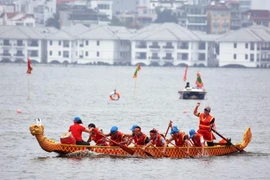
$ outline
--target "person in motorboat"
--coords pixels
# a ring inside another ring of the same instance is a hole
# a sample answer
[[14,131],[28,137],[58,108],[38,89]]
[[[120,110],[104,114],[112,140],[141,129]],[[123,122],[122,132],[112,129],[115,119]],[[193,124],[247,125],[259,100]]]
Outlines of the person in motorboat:
[[186,146],[187,148],[187,152],[185,153],[189,154],[189,150],[190,144],[188,139],[188,135],[186,134],[184,133],[186,132],[181,131],[176,127],[178,126],[172,126],[170,134],[171,134],[171,137],[167,140],[167,144],[171,143],[172,140],[174,140],[175,144],[175,146],[179,147],[183,147]]
[[191,83],[187,82],[185,88],[186,89],[190,89],[190,84]]
[[204,151],[205,145],[205,141],[203,137],[203,135],[202,135],[194,130],[195,129],[191,129],[189,132],[189,138],[191,139],[189,139],[193,147],[194,145],[195,149],[197,147],[201,147],[201,155],[204,156],[205,154],[205,149]]
[[82,136],[82,132],[86,132],[90,133],[90,130],[86,128],[81,124],[83,124],[81,118],[77,116],[75,117],[74,118],[74,124],[69,127],[69,132],[71,132],[76,141],[76,144],[79,145],[90,145],[90,143],[88,142],[83,141]]
[[195,116],[199,117],[199,126],[198,133],[203,135],[204,139],[207,143],[208,146],[214,146],[214,142],[212,142],[216,139],[212,132],[212,129],[216,130],[215,122],[215,118],[210,114],[211,108],[208,106],[207,105],[204,109],[204,112],[198,113],[198,108],[200,105],[200,103],[197,103],[196,108],[195,106],[194,112],[193,112]]
[[167,143],[164,137],[162,137],[162,135],[158,133],[158,132],[155,128],[151,130],[150,131],[150,140],[142,149],[144,150],[148,147],[152,145],[152,146],[159,147],[163,147],[162,154],[165,154],[166,149],[167,145]]
[[[123,144],[123,145],[127,143],[127,141],[124,136],[124,133],[123,133],[119,131],[117,126],[113,126],[111,129],[109,134],[105,136],[110,136],[110,139],[116,142],[116,143]],[[115,142],[110,141],[109,144],[111,146],[115,146],[118,144],[113,143]]]
[[91,142],[93,140],[96,144],[98,146],[108,146],[108,142],[107,144],[106,139],[103,134],[102,129],[97,128],[95,125],[96,124],[91,123],[88,126],[89,131],[90,129],[90,135],[87,141],[87,142]]

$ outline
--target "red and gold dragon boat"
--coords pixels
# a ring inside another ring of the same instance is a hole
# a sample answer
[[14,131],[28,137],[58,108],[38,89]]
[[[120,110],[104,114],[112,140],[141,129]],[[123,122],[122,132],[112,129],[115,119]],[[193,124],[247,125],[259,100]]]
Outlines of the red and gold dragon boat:
[[[186,152],[186,147],[177,147],[171,146],[167,147],[165,154],[162,154],[160,148],[152,147],[147,148],[145,152],[141,147],[137,147],[115,146],[90,146],[70,144],[64,144],[55,141],[44,136],[44,127],[41,123],[37,123],[30,126],[30,131],[33,136],[35,136],[42,149],[48,152],[53,152],[57,153],[61,155],[65,155],[71,153],[83,151],[88,151],[107,155],[124,156],[147,157],[151,156],[157,158],[165,157],[176,158],[187,158]],[[241,143],[232,144],[228,145],[218,145],[210,147],[205,147],[205,149],[207,156],[217,156],[226,155],[242,151],[250,143],[252,136],[251,129],[247,128],[243,135],[243,139]],[[194,157],[201,153],[201,149],[197,147],[191,147],[189,151],[190,151],[189,157]]]

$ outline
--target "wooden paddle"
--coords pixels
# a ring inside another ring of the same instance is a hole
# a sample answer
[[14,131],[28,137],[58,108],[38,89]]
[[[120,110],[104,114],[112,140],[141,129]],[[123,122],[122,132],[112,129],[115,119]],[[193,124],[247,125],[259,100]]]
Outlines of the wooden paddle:
[[150,157],[155,157],[153,155],[148,152],[137,145],[132,142],[132,144],[135,144],[133,145],[143,151],[146,155]]
[[240,152],[246,152],[242,149],[241,149],[233,144],[229,141],[227,140],[229,139],[227,139],[215,130],[214,129],[210,129],[214,132],[228,143],[234,147]]
[[105,139],[115,144],[128,153],[132,155],[136,152],[135,151],[131,149],[124,145],[118,143],[110,139],[105,136],[103,137],[107,138]]
[[178,149],[179,149],[190,157],[190,158],[194,158],[194,157],[190,155],[183,151],[185,150],[182,150],[182,149],[171,142],[169,143],[171,144]]
[[164,153],[161,152],[155,145],[151,144],[152,148],[153,147],[158,151],[165,157],[170,157]]
[[188,139],[192,146],[193,147],[194,147],[198,154],[203,157],[202,153],[199,152],[199,151],[190,139]]
[[171,119],[170,121],[167,128],[164,138],[166,138],[167,134],[172,123]]

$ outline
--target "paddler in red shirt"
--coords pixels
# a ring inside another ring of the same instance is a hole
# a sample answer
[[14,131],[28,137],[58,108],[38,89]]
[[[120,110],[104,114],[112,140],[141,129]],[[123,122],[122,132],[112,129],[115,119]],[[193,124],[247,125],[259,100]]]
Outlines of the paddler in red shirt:
[[95,124],[91,123],[88,126],[88,127],[90,131],[90,135],[87,141],[87,142],[91,142],[93,140],[96,144],[98,146],[108,146],[108,143],[106,142],[106,138],[105,138],[103,133],[102,130],[96,127]]
[[88,142],[83,141],[82,136],[82,132],[86,132],[90,133],[90,130],[85,128],[82,124],[82,121],[80,117],[76,116],[75,118],[74,116],[74,124],[69,127],[69,132],[71,132],[76,141],[76,144],[79,145],[90,145],[90,143]]

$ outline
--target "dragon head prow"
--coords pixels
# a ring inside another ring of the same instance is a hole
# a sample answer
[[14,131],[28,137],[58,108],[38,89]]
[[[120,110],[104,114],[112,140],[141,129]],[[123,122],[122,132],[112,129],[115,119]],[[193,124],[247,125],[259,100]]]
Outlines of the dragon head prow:
[[40,135],[44,135],[44,126],[42,125],[33,124],[33,125],[29,127],[31,128],[29,128],[31,133],[33,136]]

